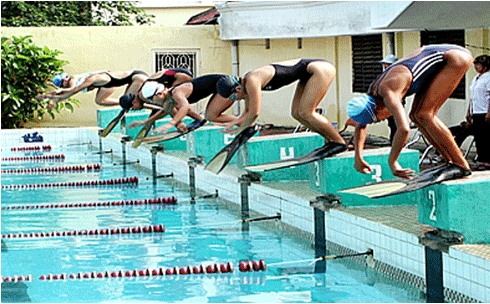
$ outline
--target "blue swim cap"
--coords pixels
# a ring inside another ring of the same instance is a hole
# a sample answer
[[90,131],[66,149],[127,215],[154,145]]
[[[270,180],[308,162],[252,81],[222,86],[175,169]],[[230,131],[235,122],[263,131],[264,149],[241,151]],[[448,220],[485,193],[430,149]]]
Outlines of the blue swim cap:
[[62,87],[63,81],[66,77],[67,75],[66,73],[62,73],[57,75],[53,77],[53,84],[57,87]]
[[377,122],[375,111],[376,102],[373,96],[367,95],[363,95],[355,97],[347,102],[347,115],[351,118],[357,123],[361,125],[366,125],[373,122]]

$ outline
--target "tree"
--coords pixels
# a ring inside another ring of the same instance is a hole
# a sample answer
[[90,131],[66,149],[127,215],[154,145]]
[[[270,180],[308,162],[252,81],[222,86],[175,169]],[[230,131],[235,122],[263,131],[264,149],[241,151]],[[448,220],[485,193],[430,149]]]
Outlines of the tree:
[[29,26],[37,27],[50,26],[127,26],[136,24],[140,25],[152,23],[153,15],[149,15],[135,5],[136,1],[1,1],[1,25],[14,27]]
[[[27,121],[34,119],[35,115],[41,119],[46,112],[54,119],[55,113],[51,110],[46,111],[47,105],[47,99],[39,100],[35,98],[37,94],[46,90],[47,83],[50,83],[53,75],[62,70],[62,66],[66,64],[66,61],[57,59],[61,51],[51,50],[46,47],[42,48],[34,45],[30,37],[23,37],[1,38],[1,113],[1,128],[15,128],[20,127]],[[72,99],[56,104],[54,111],[59,113],[64,108],[72,112],[73,110],[73,105],[79,105],[79,101]]]

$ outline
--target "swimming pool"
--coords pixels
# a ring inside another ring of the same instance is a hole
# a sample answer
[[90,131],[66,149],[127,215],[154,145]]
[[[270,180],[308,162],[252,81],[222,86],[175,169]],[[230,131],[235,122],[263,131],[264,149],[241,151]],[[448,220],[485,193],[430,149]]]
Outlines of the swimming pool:
[[[32,275],[32,282],[2,282],[2,302],[114,302],[143,301],[176,302],[419,302],[425,301],[419,290],[390,280],[366,266],[343,260],[328,261],[326,273],[315,273],[313,263],[315,252],[308,240],[288,233],[277,220],[249,223],[246,230],[240,220],[240,212],[221,199],[199,199],[191,203],[188,188],[171,179],[160,179],[153,184],[150,171],[137,165],[122,166],[118,157],[113,154],[93,154],[99,150],[89,145],[54,145],[50,152],[14,152],[3,146],[2,157],[65,154],[65,161],[2,161],[2,170],[25,170],[33,168],[62,167],[100,163],[102,170],[56,173],[2,173],[2,235],[9,236],[2,239],[2,277]],[[232,273],[161,275],[145,275],[155,270],[162,269],[229,264],[235,265]],[[59,205],[114,201],[134,201],[170,197],[177,197],[177,205],[147,205],[59,208]],[[103,229],[149,227],[164,224],[166,232],[99,234]],[[96,186],[76,186],[77,182],[124,179],[138,176],[139,183]],[[268,265],[265,271],[239,272],[240,262],[262,260]],[[96,235],[41,236],[40,232],[64,232],[85,230],[100,232]],[[111,273],[120,271],[132,273],[131,277],[97,278],[100,273]],[[66,274],[66,279],[48,279],[52,276]],[[53,186],[60,182],[76,184],[73,186]],[[10,189],[6,185],[19,185]],[[85,274],[96,278],[84,278]],[[48,185],[43,187],[26,185]],[[52,207],[34,208],[48,205]]]

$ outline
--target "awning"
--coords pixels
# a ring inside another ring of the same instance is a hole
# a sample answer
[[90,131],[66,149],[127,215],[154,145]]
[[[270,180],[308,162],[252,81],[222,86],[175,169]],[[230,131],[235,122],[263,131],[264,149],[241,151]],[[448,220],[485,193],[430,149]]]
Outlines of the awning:
[[186,25],[192,25],[211,24],[218,24],[218,18],[220,15],[219,11],[215,8],[212,8],[205,11],[191,17],[186,23]]

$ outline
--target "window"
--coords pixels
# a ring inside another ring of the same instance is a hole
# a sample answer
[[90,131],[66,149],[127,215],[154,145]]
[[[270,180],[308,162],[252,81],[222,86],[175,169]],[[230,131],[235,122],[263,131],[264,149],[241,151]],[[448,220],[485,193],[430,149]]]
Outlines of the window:
[[189,70],[196,76],[197,72],[196,67],[197,69],[196,61],[197,63],[197,51],[154,51],[154,64],[155,72],[165,69],[174,68],[185,68]]
[[382,72],[382,65],[378,62],[383,58],[382,37],[381,33],[376,35],[356,36],[352,36],[352,42],[353,80],[353,86],[352,88],[353,92],[366,93],[371,83],[375,78],[378,75]]
[[[421,45],[438,44],[453,44],[465,47],[465,34],[464,30],[449,30],[445,31],[424,31],[420,33],[421,41]],[[466,83],[464,76],[458,86],[450,97],[453,98],[465,99],[466,97],[465,91]]]

